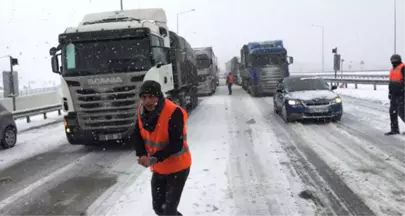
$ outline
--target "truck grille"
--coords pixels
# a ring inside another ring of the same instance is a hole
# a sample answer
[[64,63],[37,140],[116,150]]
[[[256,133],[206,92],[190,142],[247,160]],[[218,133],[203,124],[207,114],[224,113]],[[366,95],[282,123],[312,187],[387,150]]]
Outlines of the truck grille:
[[122,132],[134,125],[136,118],[136,109],[139,102],[136,90],[136,86],[129,85],[127,86],[113,87],[93,88],[77,89],[75,92],[77,99],[77,104],[75,104],[78,115],[78,120],[81,128],[87,130],[100,130],[104,131],[108,128],[108,133]]
[[284,75],[280,68],[262,68],[260,72],[260,81],[263,88],[268,90],[272,89],[276,89],[277,86],[279,82],[283,77]]

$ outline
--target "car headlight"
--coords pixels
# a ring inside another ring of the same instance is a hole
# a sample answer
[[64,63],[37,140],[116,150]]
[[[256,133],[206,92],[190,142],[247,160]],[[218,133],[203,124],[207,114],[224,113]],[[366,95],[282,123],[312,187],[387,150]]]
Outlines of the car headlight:
[[338,97],[334,99],[334,102],[337,103],[342,103],[342,99],[339,97]]
[[299,103],[299,101],[295,100],[288,100],[288,104],[291,105],[298,105]]

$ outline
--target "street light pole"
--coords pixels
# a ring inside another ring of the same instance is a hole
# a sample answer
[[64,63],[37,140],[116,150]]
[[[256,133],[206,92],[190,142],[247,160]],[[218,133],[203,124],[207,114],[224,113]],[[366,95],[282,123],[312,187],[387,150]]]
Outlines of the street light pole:
[[123,10],[123,0],[120,0],[120,6],[122,12]]
[[179,15],[182,14],[191,12],[195,11],[195,9],[191,9],[191,10],[184,11],[177,13],[177,26],[176,31],[178,35],[179,32]]
[[396,50],[397,36],[397,27],[396,29],[397,22],[397,18],[396,11],[397,13],[396,6],[396,0],[394,0],[394,54],[396,54]]
[[325,69],[324,61],[325,57],[324,59],[325,55],[324,57],[324,27],[319,25],[312,25],[313,27],[317,27],[321,29],[322,33],[322,73],[324,73]]

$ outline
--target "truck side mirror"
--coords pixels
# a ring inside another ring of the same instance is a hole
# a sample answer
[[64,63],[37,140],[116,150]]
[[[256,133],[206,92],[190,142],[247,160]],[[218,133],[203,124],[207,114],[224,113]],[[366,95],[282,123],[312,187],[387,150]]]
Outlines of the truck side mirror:
[[56,54],[57,50],[55,47],[52,47],[49,52],[50,55],[53,56]]
[[293,57],[289,56],[288,58],[289,64],[293,64],[294,60]]
[[52,71],[55,73],[61,74],[59,73],[61,73],[59,65],[58,57],[55,55],[54,56],[53,55],[51,59]]
[[164,37],[168,36],[167,35],[167,30],[165,28],[161,27],[160,26],[159,31],[160,35]]
[[158,62],[156,65],[157,68],[159,68],[164,65],[163,64],[162,62]]

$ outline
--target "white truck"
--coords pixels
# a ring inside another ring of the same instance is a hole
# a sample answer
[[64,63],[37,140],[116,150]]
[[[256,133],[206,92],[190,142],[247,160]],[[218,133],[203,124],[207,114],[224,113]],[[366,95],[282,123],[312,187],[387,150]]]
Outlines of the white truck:
[[163,9],[143,9],[95,13],[86,15],[77,27],[67,28],[64,33],[59,35],[59,45],[50,49],[52,68],[53,72],[61,75],[61,96],[63,108],[65,112],[64,120],[65,130],[68,141],[72,144],[89,145],[112,141],[121,143],[130,140],[137,117],[137,108],[140,102],[139,95],[139,89],[144,80],[154,80],[160,83],[165,96],[188,110],[194,109],[198,105],[197,88],[197,72],[195,56],[189,43],[183,38],[168,30],[166,14]]
[[217,58],[215,55],[212,47],[203,47],[199,48],[193,48],[196,58],[197,63],[198,79],[199,82],[198,87],[198,95],[211,95],[216,92],[216,88],[219,84]]

